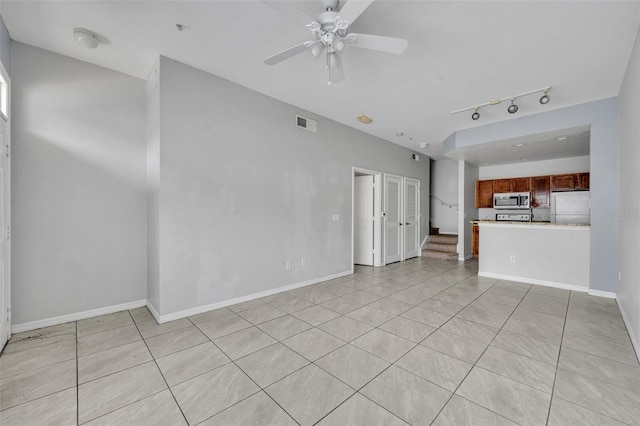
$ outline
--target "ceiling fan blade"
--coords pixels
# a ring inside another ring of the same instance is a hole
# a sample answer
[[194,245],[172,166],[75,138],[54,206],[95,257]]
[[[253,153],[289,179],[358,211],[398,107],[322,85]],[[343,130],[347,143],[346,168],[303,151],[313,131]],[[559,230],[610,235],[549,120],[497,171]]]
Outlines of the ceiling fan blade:
[[296,55],[306,51],[309,45],[313,43],[313,42],[308,41],[292,47],[291,47],[268,58],[264,59],[264,63],[268,65],[274,65],[279,63]]
[[347,21],[351,24],[369,7],[374,0],[348,0],[344,6],[340,9],[339,14],[342,19]]
[[345,79],[343,65],[342,67],[342,62],[341,58],[336,52],[328,54],[329,84],[341,82]]
[[408,41],[404,39],[382,36],[364,34],[350,33],[347,38],[350,45],[354,47],[375,50],[390,53],[400,54],[405,51],[408,45]]
[[309,16],[298,8],[292,3],[287,0],[259,0],[263,3],[266,4],[279,12],[294,22],[297,22],[301,24],[307,24],[310,22],[315,20],[315,18]]

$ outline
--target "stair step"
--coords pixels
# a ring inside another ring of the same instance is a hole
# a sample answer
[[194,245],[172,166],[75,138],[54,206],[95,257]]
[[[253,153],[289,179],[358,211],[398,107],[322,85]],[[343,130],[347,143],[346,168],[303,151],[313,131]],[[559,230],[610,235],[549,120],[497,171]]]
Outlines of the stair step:
[[445,244],[435,243],[428,241],[427,242],[424,248],[425,250],[441,252],[450,253],[457,253],[457,244]]
[[427,241],[428,243],[447,244],[451,244],[456,245],[458,242],[458,235],[452,234],[439,234],[437,235],[431,235],[429,236]]
[[422,255],[424,257],[437,259],[448,260],[456,260],[458,259],[458,255],[457,253],[453,253],[441,252],[437,251],[423,250]]

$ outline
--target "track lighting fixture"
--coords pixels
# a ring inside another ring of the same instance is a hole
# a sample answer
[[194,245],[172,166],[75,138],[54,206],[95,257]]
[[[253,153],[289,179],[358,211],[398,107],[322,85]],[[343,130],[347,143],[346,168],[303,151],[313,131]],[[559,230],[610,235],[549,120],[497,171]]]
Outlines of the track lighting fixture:
[[450,114],[454,114],[470,110],[475,110],[471,117],[473,121],[480,119],[479,109],[482,107],[492,105],[497,105],[504,101],[510,100],[512,102],[507,109],[508,114],[515,114],[519,109],[518,105],[515,103],[515,99],[539,92],[544,92],[543,96],[539,100],[540,103],[544,105],[550,102],[550,97],[548,93],[551,88],[551,86],[534,90],[514,96],[504,97],[506,98],[495,99],[482,104],[453,111]]
[[544,90],[544,94],[539,100],[540,104],[547,104],[550,100],[550,98],[548,94],[548,90],[551,88],[548,88]]

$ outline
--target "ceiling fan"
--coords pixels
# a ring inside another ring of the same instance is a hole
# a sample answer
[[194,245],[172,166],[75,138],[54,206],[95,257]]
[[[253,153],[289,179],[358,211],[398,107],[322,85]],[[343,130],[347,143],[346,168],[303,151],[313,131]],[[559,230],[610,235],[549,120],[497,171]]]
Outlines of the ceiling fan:
[[[344,72],[341,57],[347,46],[375,50],[390,53],[401,54],[407,47],[408,41],[404,39],[366,34],[350,33],[349,27],[374,0],[349,0],[345,2],[338,0],[322,0],[323,11],[319,13],[315,19],[309,17],[287,1],[261,0],[291,18],[306,22],[310,19],[314,20],[305,27],[312,32],[313,39],[289,48],[265,59],[264,63],[268,65],[274,65],[301,53],[308,52],[315,58],[319,58],[326,49],[326,67],[329,73],[328,84],[344,81]],[[344,4],[338,13],[339,3]]]

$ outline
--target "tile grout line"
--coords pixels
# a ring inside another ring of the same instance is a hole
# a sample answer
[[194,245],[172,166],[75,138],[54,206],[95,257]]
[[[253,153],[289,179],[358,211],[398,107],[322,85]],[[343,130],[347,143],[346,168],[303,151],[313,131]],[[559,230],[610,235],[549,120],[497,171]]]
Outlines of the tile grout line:
[[[531,284],[525,293],[523,297],[513,310],[512,312],[490,341],[464,377],[460,382],[450,397],[447,401],[441,408],[438,413],[434,418],[433,423],[438,417],[449,403],[458,390],[462,385],[473,369],[476,368],[478,362],[489,348],[506,323],[511,317],[517,308],[522,302],[531,289]],[[518,423],[515,421],[475,402],[471,401],[473,403],[501,417]],[[497,280],[494,284],[482,293],[483,294],[495,285],[495,284],[501,280]],[[478,299],[482,295],[479,295],[474,301]],[[519,383],[515,379],[514,382]]]
[[[279,407],[296,423],[299,425],[301,424],[286,410],[263,388],[248,374],[235,362],[237,361],[232,359],[210,338],[205,333],[205,335],[214,346],[229,359],[232,364],[237,368],[258,387],[259,390],[246,397],[239,400],[227,407],[220,411],[205,419],[200,422],[201,423],[227,410],[236,405],[257,394],[262,392],[266,395]],[[255,353],[259,351],[275,345],[279,343],[282,344],[280,341],[274,338],[276,342],[266,347],[250,353],[243,356],[237,359],[240,359]],[[213,369],[194,377],[194,378],[202,375],[222,367],[221,366]],[[305,368],[308,364],[285,376],[286,377],[304,368]],[[259,330],[266,334],[268,334],[263,331],[255,325],[251,323],[253,327],[255,327]],[[195,324],[188,317],[187,319],[195,326]],[[189,380],[192,380],[193,378],[188,379],[181,383],[183,383]],[[226,365],[228,364],[225,364],[222,366]],[[234,333],[229,333],[232,334]],[[220,336],[223,337],[225,336]],[[282,345],[285,346],[287,345]],[[274,382],[275,383],[278,381]],[[271,384],[270,386],[274,383]]]
[[556,362],[556,367],[551,392],[551,398],[549,402],[549,406],[547,414],[547,419],[546,423],[548,426],[550,414],[554,396],[555,386],[556,381],[559,368],[559,364],[562,351],[563,347],[563,341],[567,318],[568,313],[571,300],[572,292],[569,292],[569,297],[567,301],[567,306],[565,311],[565,315],[563,324],[563,328],[560,341],[560,345]]
[[[162,372],[162,371],[158,365],[156,360],[147,343],[139,329],[137,324],[130,311],[126,311],[128,312],[138,331],[143,338],[142,340],[150,355],[155,365],[172,397],[185,421],[188,425],[189,423],[184,412],[175,397],[172,390]],[[162,391],[160,391],[141,399],[145,399]]]

